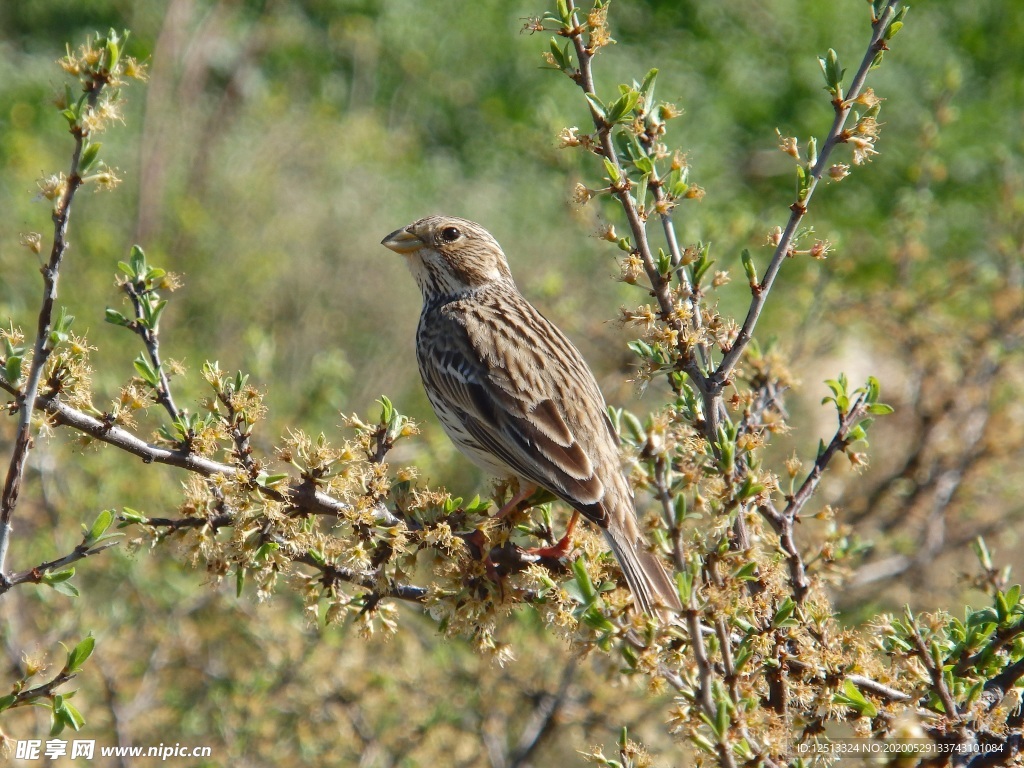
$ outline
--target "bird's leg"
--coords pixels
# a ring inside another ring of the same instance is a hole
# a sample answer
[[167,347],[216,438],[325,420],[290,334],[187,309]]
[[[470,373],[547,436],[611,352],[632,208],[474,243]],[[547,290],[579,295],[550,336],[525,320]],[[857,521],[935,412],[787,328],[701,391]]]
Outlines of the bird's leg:
[[539,556],[543,559],[553,559],[558,560],[566,557],[571,550],[572,546],[571,537],[578,520],[580,513],[575,509],[566,528],[564,536],[556,543],[553,546],[534,548],[527,550],[530,554],[534,554]]
[[518,491],[497,511],[497,518],[503,519],[509,514],[515,511],[521,502],[530,497],[537,489],[537,485],[526,482],[520,482]]

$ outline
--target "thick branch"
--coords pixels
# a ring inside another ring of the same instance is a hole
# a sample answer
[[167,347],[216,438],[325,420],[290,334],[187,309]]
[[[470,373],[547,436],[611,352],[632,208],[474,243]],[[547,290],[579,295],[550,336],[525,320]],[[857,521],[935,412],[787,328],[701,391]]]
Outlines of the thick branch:
[[[129,431],[68,406],[52,395],[44,395],[37,399],[35,407],[50,416],[57,425],[66,426],[139,457],[146,463],[159,463],[184,469],[207,477],[215,475],[234,475],[242,471],[239,467],[204,457],[195,453],[172,449],[146,442]],[[306,481],[294,481],[283,490],[260,486],[259,492],[270,499],[289,504],[302,513],[340,516],[352,511],[352,506],[315,489]],[[377,505],[374,510],[378,520],[387,525],[399,524],[400,520],[382,505]],[[0,389],[12,391],[10,385],[0,380]]]

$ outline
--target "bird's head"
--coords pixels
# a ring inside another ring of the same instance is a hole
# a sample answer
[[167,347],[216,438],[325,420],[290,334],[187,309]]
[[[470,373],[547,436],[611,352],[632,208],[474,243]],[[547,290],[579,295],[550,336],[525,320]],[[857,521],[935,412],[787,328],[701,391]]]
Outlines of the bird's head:
[[382,242],[385,247],[404,256],[426,300],[434,298],[459,296],[495,283],[514,284],[503,252],[494,237],[477,223],[461,218],[435,215],[423,218],[388,235]]

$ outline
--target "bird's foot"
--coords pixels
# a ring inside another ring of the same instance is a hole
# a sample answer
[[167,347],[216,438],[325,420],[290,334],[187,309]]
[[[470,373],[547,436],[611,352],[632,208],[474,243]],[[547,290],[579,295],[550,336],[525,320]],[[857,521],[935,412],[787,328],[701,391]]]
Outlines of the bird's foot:
[[572,541],[572,535],[580,514],[574,511],[567,526],[566,531],[562,538],[557,542],[550,546],[528,549],[527,553],[539,556],[542,559],[561,560],[567,557],[573,548]]

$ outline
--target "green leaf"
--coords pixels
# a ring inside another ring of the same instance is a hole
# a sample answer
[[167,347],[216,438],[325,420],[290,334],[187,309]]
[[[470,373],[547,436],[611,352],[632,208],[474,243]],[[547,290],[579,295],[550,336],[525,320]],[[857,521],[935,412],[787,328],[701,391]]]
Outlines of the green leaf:
[[52,572],[48,571],[43,574],[41,581],[43,583],[51,586],[68,580],[75,575],[75,567],[70,567],[59,571]]
[[0,712],[1,712],[11,707],[16,701],[16,696],[12,694],[10,694],[0,697]]
[[23,359],[21,355],[11,355],[6,358],[4,372],[4,377],[8,383],[16,385],[21,376]]
[[841,691],[836,693],[835,700],[839,703],[847,704],[856,711],[860,716],[865,717],[872,718],[877,716],[878,711],[874,704],[868,700],[858,688],[849,679],[845,680]]
[[791,597],[787,597],[780,606],[772,620],[772,628],[778,628],[795,626],[798,622],[792,618],[796,608],[796,603]]
[[84,718],[74,705],[67,701],[67,697],[65,697],[61,715],[67,725],[77,732],[84,726],[85,722]]
[[608,158],[604,158],[603,161],[608,178],[613,184],[618,184],[621,177],[619,170]]
[[57,737],[64,729],[67,723],[63,715],[63,696],[58,694],[53,697],[51,708],[51,720],[50,737]]
[[133,362],[134,367],[142,379],[151,386],[155,388],[159,386],[159,375],[149,362],[140,354]]
[[693,589],[693,574],[688,570],[684,570],[676,573],[675,578],[677,590],[680,598],[681,603],[685,606],[689,604]]
[[79,590],[72,584],[68,581],[62,581],[49,585],[57,592],[69,597],[76,598],[80,596]]
[[654,100],[655,86],[655,81],[659,71],[657,68],[651,68],[645,76],[643,81],[638,90],[643,100],[643,110],[649,112]]
[[86,661],[93,653],[95,646],[95,639],[91,634],[81,641],[69,652],[65,666],[64,671],[68,673],[74,673],[80,670]]
[[752,257],[748,249],[744,249],[741,253],[741,261],[746,275],[751,286],[759,284],[756,268],[753,263]]
[[567,64],[564,51],[559,45],[557,38],[553,37],[549,40],[549,50],[559,69],[564,71],[567,67]]
[[979,535],[972,544],[975,553],[978,558],[981,565],[985,570],[990,571],[994,570],[991,554],[984,539]]
[[131,322],[122,313],[110,308],[105,308],[105,321],[111,324],[124,327],[130,326]]
[[640,93],[634,89],[629,89],[607,108],[606,121],[610,124],[615,124],[622,120],[634,110],[640,98]]
[[255,483],[260,487],[271,488],[281,483],[290,476],[286,473],[279,473],[269,474],[265,472],[261,472],[255,479]]
[[588,626],[598,631],[611,633],[615,631],[616,625],[612,622],[595,606],[591,606],[585,611],[581,617],[582,621]]
[[595,94],[587,93],[585,97],[590,105],[595,115],[603,122],[608,123],[607,116],[606,118],[607,112],[605,107]]
[[273,553],[279,550],[281,546],[276,542],[269,541],[265,542],[259,547],[254,556],[254,560],[259,561],[265,560]]
[[119,528],[134,524],[145,523],[149,520],[145,515],[138,511],[128,507],[123,507],[120,517],[124,520],[119,524]]
[[88,143],[82,152],[79,162],[79,174],[86,174],[96,160],[100,149],[102,145],[101,143]]
[[145,274],[148,269],[146,265],[145,254],[142,248],[137,245],[133,245],[130,252],[129,260],[131,265],[130,272],[132,277],[137,278]]
[[592,603],[596,599],[597,591],[586,569],[586,565],[582,556],[573,561],[572,566],[576,584],[577,584],[586,604]]
[[117,66],[120,55],[120,50],[116,38],[107,39],[106,46],[107,61],[106,64],[107,69],[112,70]]
[[874,403],[867,407],[867,413],[874,415],[888,415],[894,413],[894,408],[888,404],[878,403]]
[[830,48],[827,53],[825,58],[819,58],[819,64],[822,70],[826,82],[827,88],[832,94],[837,97],[841,94],[842,81],[845,71],[840,65],[838,55],[835,50]]
[[[646,176],[654,173],[655,167],[652,159],[645,155],[643,155],[634,160],[634,166]],[[638,193],[638,198],[641,197]]]
[[323,553],[319,550],[311,548],[312,549],[307,550],[307,553],[317,566],[322,567],[326,564],[326,559]]
[[646,208],[646,200],[650,175],[651,174],[645,173],[635,187],[634,198],[638,205],[643,208]]
[[114,516],[113,510],[108,509],[102,511],[97,517],[87,535],[87,540],[95,541],[102,536],[113,522]]

